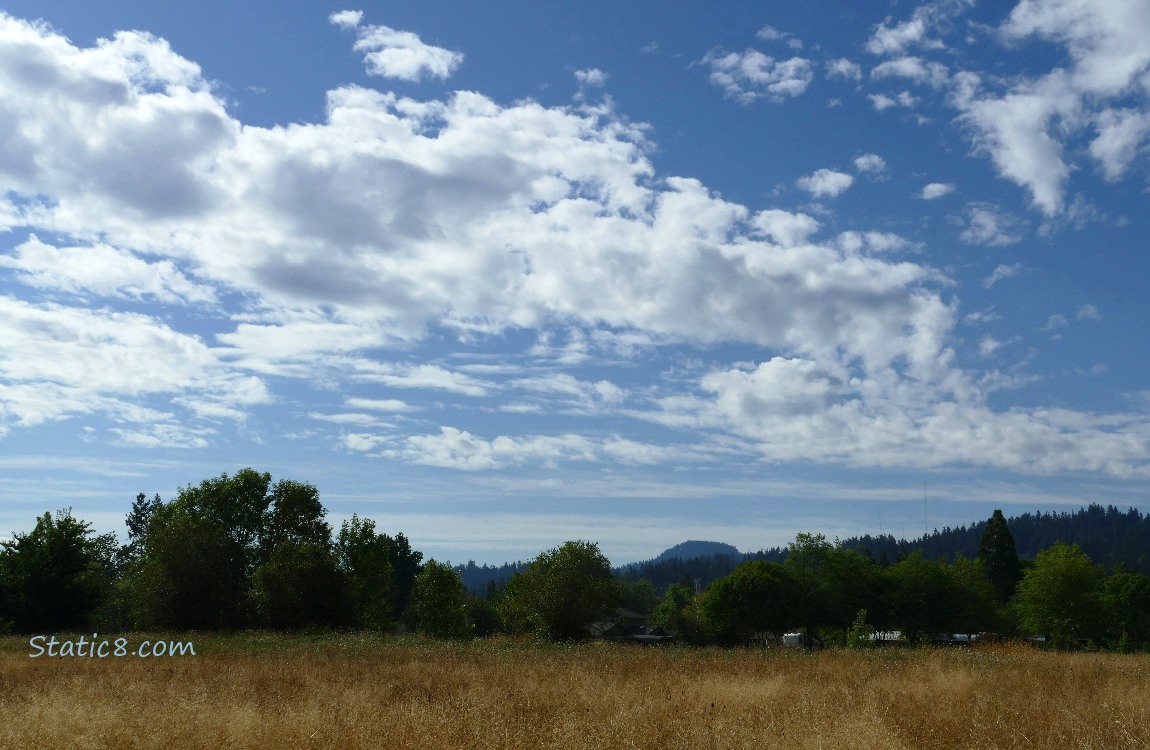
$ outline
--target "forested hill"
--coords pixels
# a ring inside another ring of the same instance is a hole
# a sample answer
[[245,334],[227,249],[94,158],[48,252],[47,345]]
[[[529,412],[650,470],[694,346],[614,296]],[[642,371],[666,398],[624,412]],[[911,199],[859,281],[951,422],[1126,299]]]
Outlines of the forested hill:
[[[1096,563],[1102,564],[1111,572],[1120,563],[1132,571],[1150,575],[1150,517],[1132,508],[1124,512],[1115,507],[1093,504],[1073,512],[1053,513],[1029,513],[1007,519],[1020,559],[1029,560],[1058,541],[1078,545]],[[746,560],[784,561],[786,548],[774,548],[743,554],[731,545],[715,542],[688,541],[672,547],[651,560],[614,568],[616,575],[648,579],[660,593],[669,585],[689,578],[701,588],[733,571],[738,564]],[[918,549],[930,560],[942,558],[950,562],[959,554],[972,559],[977,555],[978,545],[986,525],[984,520],[967,526],[948,527],[918,539],[901,541],[890,535],[857,537],[842,540],[844,546],[857,549],[882,564],[892,563]],[[499,566],[478,565],[470,563],[456,567],[468,589],[479,596],[488,593],[488,581],[494,581],[495,588],[501,588],[525,563],[509,563]]]
[[[1134,508],[1122,512],[1115,507],[1093,504],[1074,512],[1026,514],[1007,519],[1021,559],[1028,560],[1058,541],[1079,545],[1092,560],[1112,571],[1119,563],[1134,571],[1150,575],[1150,515],[1144,515]],[[786,548],[772,548],[753,553],[706,555],[687,558],[664,554],[652,560],[616,568],[616,574],[651,580],[658,592],[689,577],[703,589],[711,582],[728,574],[742,561],[757,559],[782,563],[786,556]],[[918,549],[926,558],[952,561],[959,554],[971,559],[977,556],[978,545],[986,525],[984,520],[968,526],[948,527],[915,540],[901,541],[889,535],[875,537],[870,535],[843,540],[842,545],[857,549],[882,564],[892,563]]]
[[[1029,513],[1007,519],[1020,559],[1032,559],[1041,551],[1060,541],[1077,545],[1095,562],[1112,571],[1119,563],[1134,571],[1150,575],[1150,515],[1144,515],[1134,508],[1123,512],[1114,506],[1091,505],[1073,512],[1053,513]],[[907,552],[920,549],[927,559],[945,558],[949,561],[959,554],[971,559],[977,555],[979,541],[986,527],[986,520],[967,526],[937,530],[921,539],[900,543],[890,536],[876,537],[866,536],[844,540],[842,544],[868,553],[878,561],[888,560],[892,562]]]

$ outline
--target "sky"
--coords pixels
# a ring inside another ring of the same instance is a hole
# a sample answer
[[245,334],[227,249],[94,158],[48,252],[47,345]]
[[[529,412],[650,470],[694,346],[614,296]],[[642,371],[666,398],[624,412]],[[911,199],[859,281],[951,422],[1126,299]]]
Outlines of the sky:
[[41,513],[66,508],[101,532],[118,531],[137,492],[172,499],[181,487],[246,467],[315,485],[335,527],[356,512],[440,561],[490,563],[524,560],[572,538],[595,541],[615,565],[649,558],[685,539],[723,540],[747,552],[785,544],[802,530],[834,537],[887,533],[902,537],[983,520],[993,512],[1071,511],[1091,502],[1150,510],[1150,352],[1146,346],[1150,163],[1150,6],[1141,0],[1068,0],[786,3],[401,1],[385,3],[0,0],[0,532],[27,532]]

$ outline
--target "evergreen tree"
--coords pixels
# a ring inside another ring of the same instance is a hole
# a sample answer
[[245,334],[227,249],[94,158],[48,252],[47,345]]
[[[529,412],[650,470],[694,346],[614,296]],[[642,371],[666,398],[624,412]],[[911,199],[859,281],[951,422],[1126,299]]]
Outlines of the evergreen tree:
[[1010,599],[1022,577],[1022,571],[1014,539],[1001,510],[995,509],[984,530],[978,548],[977,559],[981,561],[998,597],[1000,603],[1005,603]]

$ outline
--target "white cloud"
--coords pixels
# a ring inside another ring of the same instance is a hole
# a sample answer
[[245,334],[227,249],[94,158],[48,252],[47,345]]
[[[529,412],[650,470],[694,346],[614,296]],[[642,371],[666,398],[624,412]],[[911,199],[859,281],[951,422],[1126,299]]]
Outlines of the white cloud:
[[1150,50],[1144,42],[1150,35],[1150,12],[1142,3],[1119,0],[1100,2],[1089,0],[1021,0],[999,31],[1004,40],[1018,44],[1034,36],[1065,46],[1073,63],[1069,68],[1059,67],[1040,77],[1015,80],[1004,94],[983,91],[983,82],[972,73],[958,75],[952,101],[963,111],[962,120],[971,128],[976,151],[989,155],[1001,176],[1029,190],[1034,206],[1049,218],[1066,211],[1065,195],[1072,167],[1066,155],[1069,139],[1093,125],[1097,133],[1089,148],[1090,155],[1098,161],[1107,180],[1118,180],[1150,131],[1150,112],[1143,103],[1139,110],[1111,106],[1129,95],[1150,92]]
[[1000,212],[996,207],[986,204],[972,204],[968,209],[968,224],[960,236],[963,241],[970,244],[992,246],[1002,246],[1017,243],[1023,238],[1020,232],[1022,222],[1009,213]]
[[356,10],[346,10],[332,13],[329,17],[329,22],[343,29],[352,29],[358,27],[362,20],[363,15],[362,11]]
[[839,58],[826,62],[826,70],[828,78],[834,78],[839,77],[851,80],[861,80],[862,76],[861,65],[846,58]]
[[603,71],[597,68],[584,69],[576,70],[574,76],[581,87],[602,87],[606,82],[608,75]]
[[800,178],[795,182],[798,187],[810,193],[816,198],[827,197],[835,197],[849,188],[853,184],[854,178],[848,174],[824,168],[809,175]]
[[1089,304],[1085,304],[1078,307],[1076,315],[1076,320],[1085,320],[1100,321],[1102,318],[1100,313],[1095,305]]
[[[631,439],[570,434],[482,437],[449,426],[432,435],[376,434],[356,426],[375,412],[403,412],[386,388],[417,388],[476,399],[516,388],[516,400],[557,398],[609,408],[653,398],[649,420],[704,429],[716,439],[755,445],[761,456],[877,466],[934,466],[958,462],[1035,471],[1095,470],[1123,476],[1145,472],[1146,428],[1134,418],[1035,409],[993,412],[951,348],[958,304],[937,291],[950,280],[927,265],[881,257],[899,238],[862,229],[819,240],[817,219],[777,209],[755,211],[722,198],[695,179],[654,174],[643,129],[603,108],[553,107],[526,100],[504,105],[472,91],[423,102],[353,86],[330,91],[324,121],[268,128],[240,123],[201,77],[199,68],[147,34],[124,34],[85,49],[48,30],[0,15],[0,59],[8,140],[0,170],[8,201],[20,203],[20,226],[56,242],[7,254],[6,273],[37,283],[44,294],[84,294],[84,307],[0,298],[0,423],[12,428],[93,413],[115,422],[122,441],[180,444],[214,439],[210,420],[274,400],[268,386],[288,377],[318,381],[348,408],[308,407],[358,429],[342,437],[344,447],[441,467],[488,468],[665,455]],[[510,332],[580,331],[541,348],[540,357],[585,357],[598,349],[733,342],[763,347],[779,355],[751,368],[721,368],[695,378],[696,391],[643,396],[605,380],[519,377],[519,386],[419,360],[417,346],[448,331],[480,340]],[[210,320],[211,343],[155,316],[121,312],[126,292],[98,273],[82,283],[64,268],[71,249],[91,247],[158,304],[186,304],[196,288],[239,303]],[[1018,224],[988,206],[972,206],[967,240],[992,244],[1012,237]],[[760,69],[766,81],[732,80],[758,96],[797,95],[807,84],[772,63]],[[816,198],[837,195],[851,184],[851,175],[822,169],[800,182]],[[367,34],[356,16],[334,22]]]
[[742,54],[732,52],[724,55],[714,50],[701,60],[711,68],[710,80],[713,84],[723,89],[726,95],[744,104],[750,104],[762,97],[776,103],[782,102],[786,97],[795,97],[803,94],[813,79],[812,63],[808,60],[797,56],[786,60],[777,60],[752,49],[748,49]]
[[872,153],[868,153],[855,158],[853,162],[857,171],[861,173],[878,174],[885,172],[887,165],[885,161],[881,156]]
[[414,410],[414,407],[402,401],[394,399],[377,399],[355,398],[348,398],[345,402],[349,408],[364,409],[393,413],[398,412],[406,412]]
[[766,40],[780,40],[786,38],[787,34],[779,31],[770,25],[766,25],[759,30],[756,34],[758,38]]
[[908,92],[904,91],[899,93],[896,97],[892,98],[883,94],[871,94],[866,96],[876,110],[880,112],[893,107],[912,108],[917,105],[919,100]]
[[925,61],[921,58],[913,56],[908,56],[886,61],[873,68],[871,72],[871,77],[877,79],[892,77],[908,78],[916,83],[929,85],[934,88],[940,88],[947,84],[949,77],[949,73],[945,65],[932,61]]
[[989,154],[1001,176],[1029,189],[1035,206],[1048,216],[1056,215],[1063,206],[1064,185],[1069,175],[1069,168],[1062,159],[1063,144],[1048,132],[1053,118],[1072,120],[1078,116],[1080,101],[1068,84],[1066,76],[1059,70],[1032,84],[1020,85],[1004,97],[964,98],[958,101],[963,113],[960,119],[972,127],[976,152]]
[[[225,413],[271,400],[264,384],[256,378],[232,371],[222,360],[220,350],[210,349],[196,338],[178,332],[152,318],[138,314],[44,304],[39,305],[0,296],[0,352],[0,419],[0,424],[33,425],[83,414],[98,414],[121,422],[174,424],[174,413],[135,405],[134,401],[182,394],[189,404],[218,405]],[[157,439],[175,433],[155,425],[151,434]]]
[[1004,342],[997,340],[992,336],[988,335],[983,337],[979,344],[979,353],[981,357],[986,358],[990,356],[1003,346]]
[[953,20],[969,6],[973,4],[973,0],[937,0],[923,4],[916,8],[910,20],[892,24],[893,19],[888,18],[875,29],[864,48],[869,52],[878,55],[902,55],[911,48],[932,49],[945,49],[945,45],[940,39],[930,36],[937,32],[945,33],[949,31]]
[[357,40],[354,46],[356,51],[365,52],[364,60],[368,74],[414,82],[418,82],[426,76],[442,79],[449,77],[463,61],[464,54],[424,43],[417,34],[380,25],[361,25],[362,11],[343,11],[329,16],[330,23],[345,29],[357,29]]
[[982,281],[982,286],[987,289],[991,288],[998,282],[1018,275],[1022,269],[1022,263],[1017,263],[1009,265],[1001,264],[995,267],[991,274]]
[[1150,112],[1141,112],[1129,109],[1119,110],[1108,109],[1098,114],[1096,118],[1097,137],[1090,143],[1089,152],[1100,164],[1106,179],[1112,181],[1122,178],[1135,161],[1137,155],[1150,134]]
[[956,189],[954,183],[930,183],[924,186],[918,197],[925,200],[934,200],[953,193]]
[[137,299],[150,298],[169,303],[212,302],[216,298],[212,287],[193,283],[170,259],[149,263],[129,251],[103,245],[59,248],[46,244],[34,235],[17,247],[12,255],[0,255],[0,266],[14,269],[22,283],[33,287],[63,291],[74,294]]

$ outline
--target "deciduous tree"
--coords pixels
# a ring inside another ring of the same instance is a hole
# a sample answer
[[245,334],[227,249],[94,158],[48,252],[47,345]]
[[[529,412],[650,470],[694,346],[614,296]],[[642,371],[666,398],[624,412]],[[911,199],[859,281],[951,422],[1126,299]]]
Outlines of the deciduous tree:
[[588,625],[619,605],[619,592],[608,561],[593,542],[569,541],[559,547],[543,552],[530,563],[525,571],[513,577],[504,591],[500,604],[501,617],[509,629],[527,629],[556,640],[574,640],[589,637]]
[[1059,542],[1036,555],[1033,566],[1027,570],[1017,588],[1014,603],[1021,627],[1028,632],[1049,637],[1054,645],[1061,648],[1074,648],[1080,638],[1091,638],[1099,636],[1103,632],[1105,612],[1102,594],[1104,572],[1077,546]]
[[471,627],[467,617],[466,590],[458,573],[449,566],[430,559],[415,577],[409,608],[416,631],[438,638],[465,638],[470,635]]
[[46,632],[86,627],[109,588],[109,571],[114,565],[113,557],[116,548],[114,535],[96,536],[89,523],[75,519],[68,509],[39,517],[33,530],[26,534],[16,534],[12,540],[0,542],[0,630],[8,623],[19,632]]

